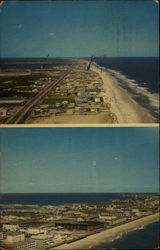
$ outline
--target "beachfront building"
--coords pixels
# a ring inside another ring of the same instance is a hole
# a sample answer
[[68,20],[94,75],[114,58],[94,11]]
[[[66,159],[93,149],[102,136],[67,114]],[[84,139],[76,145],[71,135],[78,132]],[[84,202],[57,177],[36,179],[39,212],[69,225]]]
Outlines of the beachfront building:
[[119,217],[121,218],[117,218],[113,220],[111,220],[110,225],[115,225],[123,223],[125,223],[127,219],[126,217]]
[[99,228],[102,228],[104,225],[104,223],[95,221],[86,221],[84,222],[56,222],[55,225],[56,227],[60,226],[66,229],[71,230],[84,230],[91,231],[95,230]]
[[107,225],[112,226],[118,224],[124,223],[128,220],[127,219],[126,217],[118,217],[115,215],[105,215],[101,214],[103,215],[99,215],[99,219],[107,224]]
[[99,214],[99,219],[103,221],[108,221],[116,219],[118,217],[115,215],[107,215],[103,214],[105,215],[102,214],[100,216]]

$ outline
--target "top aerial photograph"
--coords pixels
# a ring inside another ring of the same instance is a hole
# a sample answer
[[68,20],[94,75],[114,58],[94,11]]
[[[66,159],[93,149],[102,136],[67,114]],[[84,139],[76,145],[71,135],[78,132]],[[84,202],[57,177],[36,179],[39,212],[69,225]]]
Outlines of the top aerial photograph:
[[0,2],[0,90],[0,124],[73,124],[146,124],[159,123],[159,106],[158,69],[159,61],[158,57],[159,51],[158,13],[159,1],[155,0],[117,0],[95,1],[89,0],[83,1],[79,0],[73,1],[17,1],[9,0]]

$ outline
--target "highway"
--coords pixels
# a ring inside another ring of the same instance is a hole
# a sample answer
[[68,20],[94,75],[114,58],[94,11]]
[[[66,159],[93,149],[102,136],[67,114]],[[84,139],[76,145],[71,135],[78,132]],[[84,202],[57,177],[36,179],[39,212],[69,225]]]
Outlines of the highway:
[[54,87],[62,80],[68,75],[72,68],[70,68],[70,69],[66,71],[57,79],[55,81],[48,85],[35,96],[27,102],[25,104],[14,116],[10,117],[6,123],[7,124],[20,124],[24,123],[24,122],[28,117],[33,109],[33,107],[47,95],[53,88]]

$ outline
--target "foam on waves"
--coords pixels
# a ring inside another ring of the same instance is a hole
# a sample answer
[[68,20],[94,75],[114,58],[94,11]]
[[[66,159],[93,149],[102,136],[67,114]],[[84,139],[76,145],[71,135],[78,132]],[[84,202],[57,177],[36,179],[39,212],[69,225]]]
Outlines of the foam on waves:
[[118,84],[123,88],[130,92],[134,101],[138,103],[149,111],[153,117],[157,120],[159,119],[159,95],[156,93],[151,93],[149,89],[146,87],[147,83],[143,83],[144,86],[140,86],[140,85],[136,80],[127,78],[127,77],[120,72],[115,70],[105,68],[100,66],[95,63],[94,63],[96,67],[97,67],[106,72],[117,80]]

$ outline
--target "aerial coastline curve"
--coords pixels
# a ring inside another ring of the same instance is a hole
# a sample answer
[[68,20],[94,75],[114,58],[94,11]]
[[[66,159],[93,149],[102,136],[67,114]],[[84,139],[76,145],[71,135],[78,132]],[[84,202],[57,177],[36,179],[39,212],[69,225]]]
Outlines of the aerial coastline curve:
[[105,70],[96,64],[94,62],[91,67],[91,69],[99,74],[103,81],[103,88],[105,92],[106,99],[110,102],[111,106],[111,112],[115,114],[117,118],[117,123],[155,123],[156,119],[150,114],[148,110],[143,107],[134,100],[128,90],[125,89],[120,86],[117,81],[115,77],[110,74],[108,73],[110,72],[103,71]]
[[110,229],[105,230],[99,233],[92,235],[80,240],[78,240],[72,243],[66,244],[64,244],[55,248],[51,248],[54,250],[55,249],[89,249],[92,247],[104,242],[107,242],[113,240],[122,235],[135,230],[141,227],[144,227],[150,223],[151,223],[155,222],[159,220],[159,213],[157,213],[155,214],[146,216],[135,220]]

